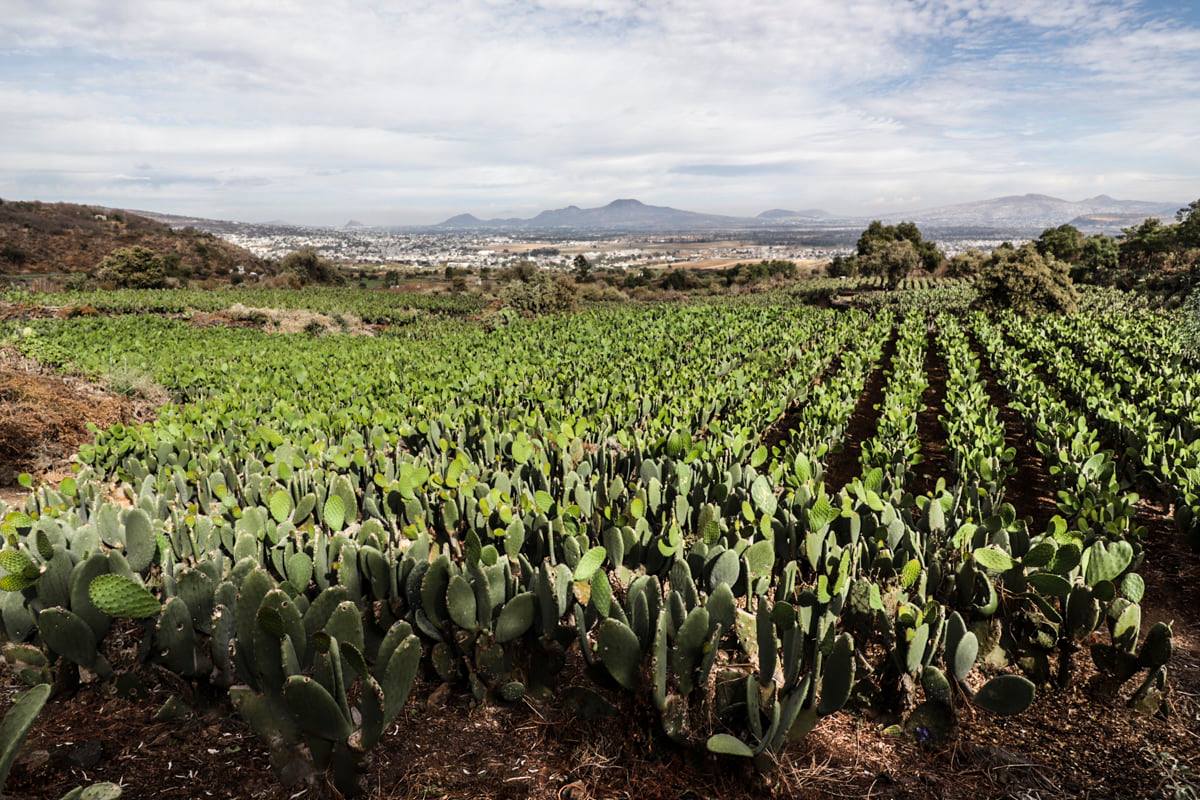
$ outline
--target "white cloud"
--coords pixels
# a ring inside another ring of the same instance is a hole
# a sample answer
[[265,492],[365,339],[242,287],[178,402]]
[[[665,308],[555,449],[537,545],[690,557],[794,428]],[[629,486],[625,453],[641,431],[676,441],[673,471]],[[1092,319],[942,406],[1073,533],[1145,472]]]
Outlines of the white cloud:
[[710,211],[754,212],[773,205],[826,206],[851,212],[906,198],[930,205],[1004,192],[1052,190],[1082,197],[1103,176],[1107,193],[1182,200],[1200,192],[1194,115],[1172,114],[1199,105],[1200,30],[1150,13],[1132,0],[851,0],[667,0],[652,4],[633,0],[474,0],[372,5],[348,2],[124,2],[0,0],[0,196],[76,199],[227,217],[338,222],[351,216],[373,222],[428,221],[451,212],[534,211],[548,205],[598,203],[623,195]]

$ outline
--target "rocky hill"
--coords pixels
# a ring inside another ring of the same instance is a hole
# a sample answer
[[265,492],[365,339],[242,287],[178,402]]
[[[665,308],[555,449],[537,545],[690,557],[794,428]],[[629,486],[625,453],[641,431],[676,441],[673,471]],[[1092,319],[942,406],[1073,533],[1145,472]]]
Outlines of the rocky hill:
[[92,271],[106,255],[118,248],[141,245],[165,256],[178,254],[179,270],[199,278],[224,276],[241,265],[247,271],[263,269],[264,262],[249,252],[211,234],[190,228],[176,228],[131,212],[100,207],[65,203],[49,203],[0,199],[0,274],[19,275],[54,274]]

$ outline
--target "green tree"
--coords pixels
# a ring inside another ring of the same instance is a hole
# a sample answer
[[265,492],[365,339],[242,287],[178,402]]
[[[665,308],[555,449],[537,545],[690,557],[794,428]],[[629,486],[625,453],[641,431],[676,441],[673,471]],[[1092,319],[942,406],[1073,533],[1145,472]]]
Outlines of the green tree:
[[903,279],[922,266],[922,259],[916,246],[909,239],[898,239],[873,247],[869,255],[859,259],[863,274],[881,276],[889,288],[896,288]]
[[98,264],[95,275],[96,279],[103,285],[118,288],[151,289],[162,288],[166,285],[167,275],[163,260],[156,252],[142,246],[115,249]]
[[1109,284],[1114,280],[1119,266],[1119,252],[1116,240],[1109,236],[1098,234],[1086,238],[1083,242],[1079,256],[1073,264],[1071,271],[1072,281],[1076,283]]
[[1078,229],[1068,223],[1054,228],[1049,228],[1043,231],[1035,243],[1038,251],[1042,256],[1050,255],[1059,260],[1074,264],[1079,261],[1084,243],[1084,236]]
[[931,273],[937,271],[944,263],[945,257],[935,243],[924,239],[918,227],[912,222],[902,222],[896,225],[884,225],[877,220],[870,222],[868,228],[859,237],[856,248],[859,258],[869,258],[879,251],[896,242],[909,242],[918,256],[920,267]]
[[988,257],[984,252],[976,249],[970,249],[963,252],[956,254],[948,260],[946,273],[947,277],[967,279],[978,277]]
[[830,262],[826,269],[826,274],[831,277],[851,277],[858,274],[859,267],[858,262],[856,257],[852,255],[837,254]]
[[1175,246],[1175,226],[1165,225],[1156,218],[1150,218],[1135,226],[1123,230],[1123,238],[1119,246],[1120,275],[1117,283],[1123,288],[1131,288],[1157,270],[1162,268],[1168,255]]
[[990,309],[1012,309],[1025,316],[1031,316],[1041,311],[1072,313],[1077,307],[1077,295],[1070,278],[1069,265],[1049,255],[1041,255],[1033,242],[1018,248],[1003,246],[996,249],[985,263],[978,284],[978,305]]
[[315,249],[310,247],[305,247],[288,254],[280,262],[279,267],[281,272],[295,274],[302,284],[333,284],[340,285],[344,283],[345,279],[333,264],[319,255]]
[[584,254],[580,253],[575,256],[572,263],[576,279],[580,281],[587,281],[590,277],[592,266],[590,262]]
[[1176,246],[1183,248],[1200,248],[1200,200],[1196,200],[1184,208],[1178,211],[1176,217],[1178,224],[1176,228]]
[[525,316],[532,316],[569,311],[575,308],[578,298],[577,289],[568,276],[555,276],[544,270],[535,270],[527,280],[514,280],[506,284],[500,294],[501,306],[517,312]]

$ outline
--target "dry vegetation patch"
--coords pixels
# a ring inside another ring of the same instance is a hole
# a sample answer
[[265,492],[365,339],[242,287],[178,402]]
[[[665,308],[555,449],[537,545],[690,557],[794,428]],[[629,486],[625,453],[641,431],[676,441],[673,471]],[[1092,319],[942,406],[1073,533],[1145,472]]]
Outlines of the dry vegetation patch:
[[203,327],[223,325],[261,329],[273,333],[308,333],[317,335],[335,333],[368,336],[373,336],[376,330],[356,315],[345,313],[330,315],[302,309],[281,309],[247,306],[238,302],[225,310],[209,313],[193,313],[190,318],[192,324]]
[[89,424],[104,428],[120,422],[138,422],[152,418],[154,408],[166,401],[166,396],[161,389],[141,376],[130,380],[129,391],[123,394],[79,378],[51,374],[39,365],[9,350],[0,350],[0,486],[11,486],[20,472],[46,475],[62,469],[82,444],[92,439]]

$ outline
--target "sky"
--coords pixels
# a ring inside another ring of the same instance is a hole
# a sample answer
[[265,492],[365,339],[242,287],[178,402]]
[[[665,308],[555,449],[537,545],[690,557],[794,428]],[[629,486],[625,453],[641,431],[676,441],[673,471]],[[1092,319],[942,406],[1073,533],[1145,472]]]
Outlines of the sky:
[[483,217],[521,215],[570,204],[593,207],[622,196],[709,213],[750,214],[777,207],[863,214],[926,208],[1008,194],[1043,193],[1076,200],[1103,193],[1124,199],[1182,202],[1200,197],[1200,0],[461,0],[368,2],[253,0],[0,0],[0,198],[71,201],[244,221],[284,220],[311,224],[421,224],[466,211]]

